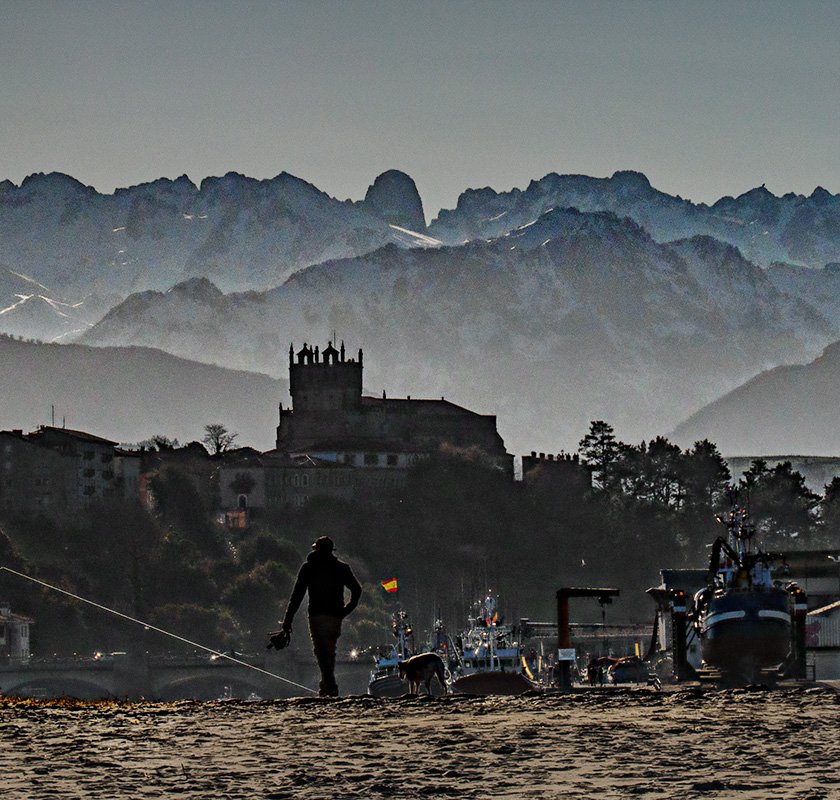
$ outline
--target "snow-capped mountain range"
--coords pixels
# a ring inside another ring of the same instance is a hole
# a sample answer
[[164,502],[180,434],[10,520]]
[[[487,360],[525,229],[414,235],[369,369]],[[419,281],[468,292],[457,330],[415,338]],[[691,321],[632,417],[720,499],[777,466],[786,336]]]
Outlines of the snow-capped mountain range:
[[224,294],[206,279],[194,279],[165,292],[138,293],[113,310],[80,340],[91,345],[147,344],[182,356],[284,376],[289,342],[326,342],[335,332],[350,348],[365,348],[365,387],[394,396],[442,396],[481,412],[498,414],[500,430],[513,451],[572,449],[593,418],[609,419],[627,441],[665,432],[710,401],[768,367],[810,360],[840,332],[809,305],[780,291],[762,269],[743,258],[735,248],[704,236],[660,245],[635,223],[608,212],[585,213],[554,209],[531,224],[496,239],[459,246],[408,250],[390,245],[360,257],[330,261],[297,272],[280,287],[264,292]]
[[[49,309],[60,308],[68,320],[58,335],[77,324],[67,309],[80,309],[76,338],[89,345],[149,345],[186,358],[285,377],[289,343],[324,343],[334,335],[366,353],[365,389],[397,396],[440,396],[497,417],[510,451],[574,449],[592,419],[607,419],[626,442],[667,432],[699,409],[768,368],[810,361],[840,335],[840,199],[819,188],[810,196],[774,196],[762,188],[706,206],[656,191],[639,173],[622,172],[606,179],[551,175],[513,192],[470,190],[426,227],[422,203],[411,177],[393,170],[376,178],[363,201],[338,201],[286,173],[266,182],[231,174],[194,185],[185,177],[133,187],[104,196],[64,175],[35,175],[18,187],[0,183],[0,290],[9,297],[0,327],[21,319],[21,297],[42,298]],[[128,295],[91,328],[96,298],[77,304],[92,293]],[[46,328],[23,335],[55,338]]]
[[443,210],[430,227],[430,234],[449,244],[477,238],[493,238],[530,222],[554,207],[572,207],[582,211],[607,211],[633,219],[658,241],[663,242],[702,234],[735,245],[745,257],[760,266],[767,266],[776,261],[814,267],[840,260],[840,195],[833,195],[818,186],[809,197],[790,193],[778,198],[762,186],[735,197],[726,197],[709,206],[666,194],[653,188],[646,177],[639,172],[621,171],[608,178],[550,174],[521,190],[497,193],[491,189],[469,190],[461,194],[455,210]]
[[[0,265],[43,286],[36,296],[58,301],[80,309],[92,297],[119,295],[118,300],[135,291],[167,288],[191,277],[208,277],[224,291],[266,289],[281,284],[294,270],[329,259],[363,254],[392,241],[403,246],[437,245],[436,241],[425,235],[425,217],[414,182],[406,174],[391,170],[378,177],[362,202],[339,201],[286,172],[263,182],[232,173],[220,178],[206,178],[198,188],[185,175],[175,180],[162,179],[103,195],[64,174],[34,174],[17,186],[8,181],[0,182]],[[0,326],[0,333],[32,328],[16,320],[21,310],[12,310]],[[21,299],[0,284],[0,310],[9,310]],[[44,320],[43,339],[72,325]],[[80,312],[75,330],[82,331],[92,314]]]

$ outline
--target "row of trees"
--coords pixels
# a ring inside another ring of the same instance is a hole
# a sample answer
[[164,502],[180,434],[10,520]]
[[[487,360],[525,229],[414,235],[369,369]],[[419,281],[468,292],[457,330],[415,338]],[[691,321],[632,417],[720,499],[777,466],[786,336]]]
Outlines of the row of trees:
[[[219,455],[232,449],[233,444],[238,434],[230,431],[221,423],[209,423],[204,426],[204,435],[201,440],[211,455]],[[162,434],[156,434],[149,439],[138,442],[137,446],[160,452],[168,452],[179,448],[180,444],[177,438],[171,438]]]
[[704,439],[685,452],[662,436],[635,446],[618,441],[611,426],[604,421],[595,421],[580,443],[579,452],[583,461],[592,468],[596,493],[620,510],[635,506],[672,514],[675,520],[695,519],[706,524],[735,501],[746,506],[765,545],[776,548],[837,546],[840,517],[840,478],[833,478],[822,497],[809,489],[803,476],[787,461],[770,466],[766,460],[756,458],[743,475],[734,480],[725,461],[711,442]]

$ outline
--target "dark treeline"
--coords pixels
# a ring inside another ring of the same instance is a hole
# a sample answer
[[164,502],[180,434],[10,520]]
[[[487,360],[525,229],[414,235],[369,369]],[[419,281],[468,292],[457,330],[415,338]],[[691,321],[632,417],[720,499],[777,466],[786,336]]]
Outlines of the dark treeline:
[[[0,562],[213,648],[258,653],[283,612],[298,567],[316,538],[328,534],[336,540],[340,557],[349,561],[366,587],[360,607],[347,621],[342,647],[363,647],[389,641],[391,613],[400,606],[409,612],[421,637],[439,613],[450,630],[462,627],[470,604],[492,589],[508,622],[522,617],[548,621],[555,619],[555,591],[561,586],[611,586],[622,594],[607,611],[607,619],[644,621],[653,617],[653,605],[643,591],[659,582],[660,568],[706,567],[709,543],[724,530],[714,517],[729,508],[733,488],[748,505],[765,547],[784,550],[839,546],[840,479],[835,478],[820,498],[786,462],[772,467],[757,459],[743,476],[733,478],[714,444],[705,440],[684,451],[661,436],[636,446],[619,442],[608,424],[598,420],[579,444],[578,457],[592,472],[592,489],[584,490],[531,475],[513,484],[478,452],[446,449],[410,470],[405,487],[381,498],[378,504],[314,499],[305,507],[266,514],[244,531],[229,531],[214,519],[213,509],[181,466],[166,463],[149,477],[157,506],[151,511],[134,504],[111,502],[95,506],[79,519],[62,524],[45,520],[2,520]],[[139,643],[151,650],[177,650],[170,639],[138,632],[138,627],[17,578],[3,577],[2,596],[16,611],[34,616],[33,649],[37,656],[127,649]],[[600,619],[601,609],[583,600],[573,611],[575,619]],[[396,596],[384,595],[379,582],[397,577],[400,589]]]

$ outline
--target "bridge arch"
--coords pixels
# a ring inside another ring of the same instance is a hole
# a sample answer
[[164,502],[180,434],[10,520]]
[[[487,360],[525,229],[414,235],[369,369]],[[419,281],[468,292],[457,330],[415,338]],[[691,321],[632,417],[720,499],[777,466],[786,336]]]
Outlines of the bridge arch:
[[115,697],[113,686],[108,682],[57,674],[38,676],[27,675],[25,679],[10,683],[3,683],[0,687],[3,695],[37,698],[42,697],[65,697],[86,700],[109,699]]
[[259,681],[249,681],[239,675],[231,674],[218,670],[213,670],[212,674],[200,673],[162,681],[154,687],[155,697],[163,701],[173,701],[186,699],[205,700],[217,700],[225,697],[246,698],[253,694],[259,696],[264,695],[264,690]]

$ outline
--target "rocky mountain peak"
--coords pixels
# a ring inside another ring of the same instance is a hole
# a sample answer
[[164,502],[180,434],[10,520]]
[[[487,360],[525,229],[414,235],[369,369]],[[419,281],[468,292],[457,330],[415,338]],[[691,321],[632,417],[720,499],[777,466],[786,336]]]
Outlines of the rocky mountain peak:
[[390,223],[413,231],[422,232],[427,228],[421,200],[415,183],[411,177],[405,173],[397,170],[388,170],[377,177],[366,193],[364,203]]
[[224,295],[210,280],[205,277],[193,277],[175,285],[170,289],[168,293],[186,298],[189,298],[203,302],[210,302]]
[[649,235],[630,218],[620,218],[612,212],[582,212],[575,208],[563,208],[555,207],[546,212],[535,221],[520,227],[501,238],[501,241],[515,241],[523,250],[541,246],[558,237],[585,236],[606,240],[614,240],[619,238],[650,241]]
[[833,195],[821,186],[817,186],[812,193],[809,199],[814,205],[826,205],[835,199]]
[[37,194],[59,198],[67,198],[75,196],[91,196],[96,194],[96,190],[92,186],[87,186],[71,176],[57,172],[50,173],[33,173],[22,180],[19,191],[26,196]]
[[642,173],[630,170],[616,171],[611,178],[614,184],[639,192],[644,192],[652,189],[649,179]]
[[760,186],[752,189],[744,193],[738,197],[738,200],[744,200],[759,204],[776,200],[776,196],[766,188],[765,183]]

